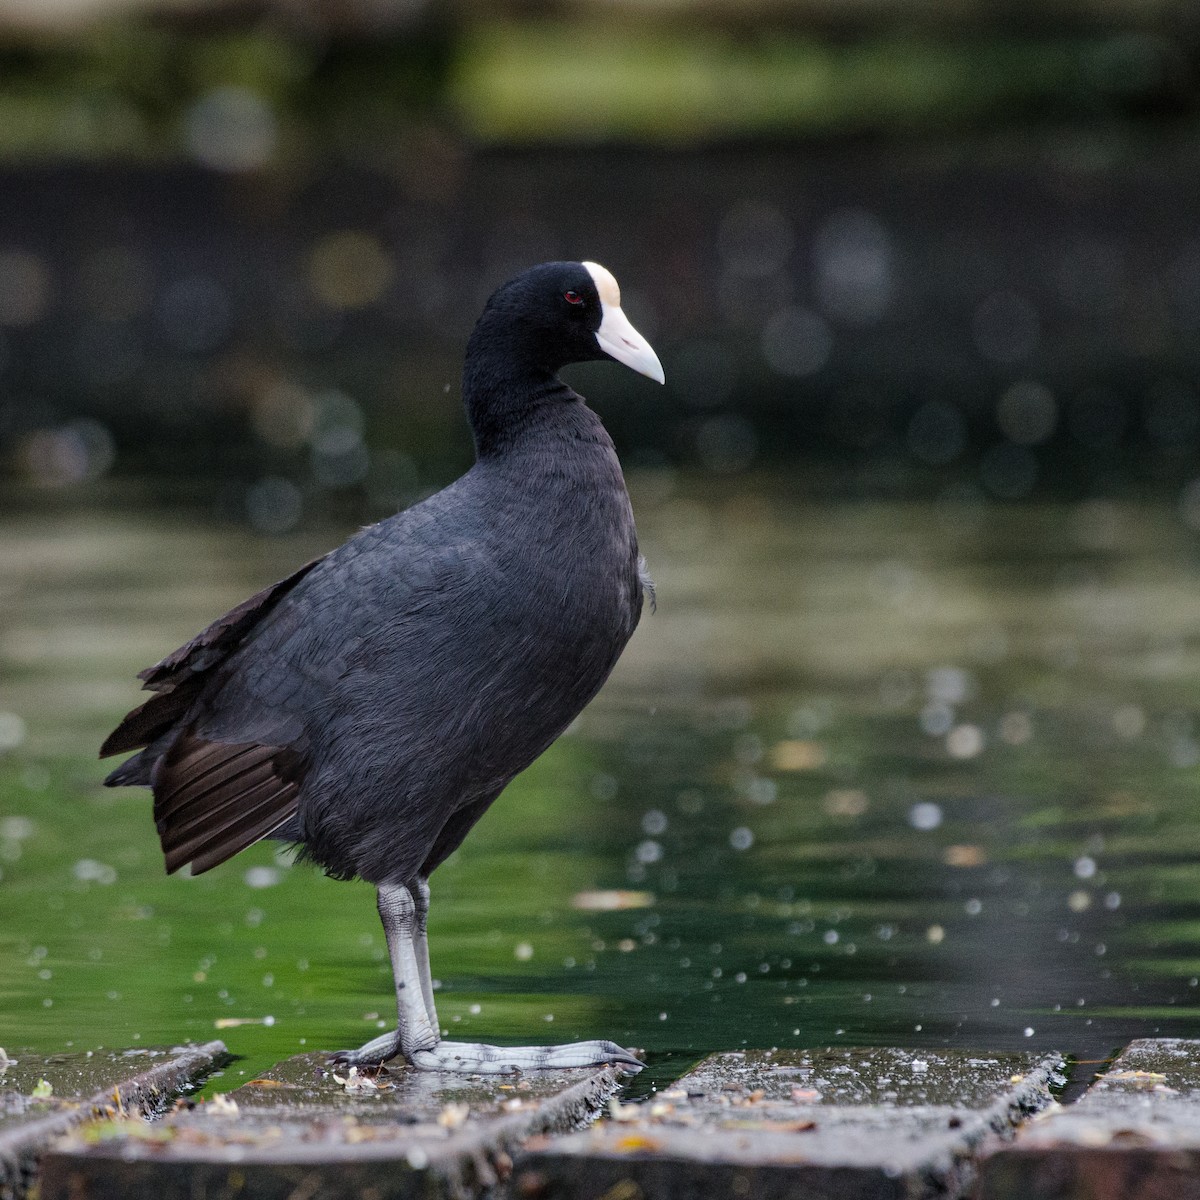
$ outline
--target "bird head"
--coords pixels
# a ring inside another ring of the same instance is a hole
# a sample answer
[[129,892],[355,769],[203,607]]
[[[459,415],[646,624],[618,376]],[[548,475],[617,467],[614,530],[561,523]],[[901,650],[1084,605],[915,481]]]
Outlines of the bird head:
[[665,378],[660,361],[648,342],[634,327],[621,308],[619,287],[611,272],[595,262],[549,262],[531,268],[499,288],[489,300],[478,329],[494,336],[501,332],[510,349],[524,359],[532,358],[553,372],[572,362],[612,359],[662,384]]

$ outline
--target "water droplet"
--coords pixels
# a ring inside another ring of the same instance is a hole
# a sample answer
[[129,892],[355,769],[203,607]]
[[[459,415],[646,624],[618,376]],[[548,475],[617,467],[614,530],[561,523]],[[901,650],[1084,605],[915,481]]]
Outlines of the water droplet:
[[985,740],[982,730],[978,726],[971,724],[963,724],[952,729],[946,738],[946,744],[947,750],[951,757],[959,759],[968,759],[978,756],[984,748]]
[[644,832],[651,836],[657,836],[662,834],[668,826],[668,817],[660,810],[655,809],[647,812],[642,819],[642,827]]
[[280,871],[274,867],[266,866],[256,866],[248,869],[244,874],[244,881],[247,886],[256,889],[268,888],[277,884],[280,879]]
[[256,92],[240,86],[222,86],[208,91],[193,104],[186,117],[186,136],[188,148],[198,161],[215,170],[233,173],[258,170],[268,163],[276,147],[277,131],[275,116],[265,99]]
[[760,345],[763,356],[767,363],[777,374],[794,378],[809,376],[819,372],[826,364],[833,349],[833,335],[826,321],[819,315],[805,308],[788,306],[777,311],[767,323],[763,331]]
[[949,705],[939,702],[934,702],[924,706],[921,710],[919,720],[922,731],[931,736],[943,736],[952,728],[955,713]]
[[908,818],[911,826],[919,831],[930,831],[937,828],[942,824],[943,814],[941,807],[937,804],[932,802],[919,802],[911,807]]

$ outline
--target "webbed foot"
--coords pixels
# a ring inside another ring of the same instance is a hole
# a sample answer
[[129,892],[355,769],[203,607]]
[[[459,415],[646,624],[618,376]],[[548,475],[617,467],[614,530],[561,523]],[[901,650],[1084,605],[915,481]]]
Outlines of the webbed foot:
[[630,1052],[607,1040],[593,1040],[553,1046],[503,1047],[484,1044],[441,1041],[432,1049],[416,1051],[406,1057],[412,1065],[422,1070],[482,1074],[510,1073],[524,1071],[576,1068],[612,1063],[631,1073],[640,1071],[644,1064]]

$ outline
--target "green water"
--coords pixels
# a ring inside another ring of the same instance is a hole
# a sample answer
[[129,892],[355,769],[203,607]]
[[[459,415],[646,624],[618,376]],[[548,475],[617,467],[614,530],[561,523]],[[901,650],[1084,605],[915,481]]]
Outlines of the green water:
[[[602,1036],[647,1049],[658,1080],[710,1049],[846,1043],[1057,1049],[1092,1059],[1137,1034],[1200,1035],[1200,728],[1200,542],[1167,504],[820,503],[804,499],[803,480],[767,476],[728,486],[651,474],[634,477],[635,508],[660,597],[605,690],[568,735],[511,787],[433,882],[431,942],[442,1024],[460,1039],[550,1042]],[[103,789],[94,747],[137,696],[133,676],[237,600],[343,536],[338,528],[277,540],[116,499],[88,505],[21,499],[0,516],[0,713],[0,785],[0,1043],[11,1052],[223,1038],[242,1058],[219,1087],[296,1050],[357,1045],[393,1017],[390,977],[370,888],[323,879],[264,845],[197,879],[164,877],[145,791]],[[595,912],[581,893],[599,891],[627,907]]]

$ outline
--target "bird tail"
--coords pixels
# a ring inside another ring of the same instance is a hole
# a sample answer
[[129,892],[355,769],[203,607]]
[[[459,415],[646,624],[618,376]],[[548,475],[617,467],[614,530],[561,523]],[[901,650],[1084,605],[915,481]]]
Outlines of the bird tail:
[[110,787],[139,785],[148,787],[151,783],[151,773],[154,761],[157,757],[157,751],[151,756],[149,750],[144,750],[125,761],[104,779],[104,785]]

